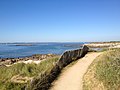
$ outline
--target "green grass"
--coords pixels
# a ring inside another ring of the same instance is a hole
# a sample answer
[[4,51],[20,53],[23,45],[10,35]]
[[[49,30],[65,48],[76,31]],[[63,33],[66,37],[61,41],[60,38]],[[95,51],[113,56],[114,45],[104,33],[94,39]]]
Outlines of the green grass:
[[48,72],[53,68],[58,59],[58,57],[55,57],[50,59],[40,62],[42,63],[36,64],[35,63],[27,64],[21,63],[15,64],[9,67],[1,66],[0,69],[0,90],[24,90],[24,87],[28,84],[29,80],[28,80],[27,84],[25,81],[25,83],[21,83],[15,82],[11,80],[12,77],[18,75],[22,77],[29,77],[27,78],[35,77],[39,76],[41,73]]
[[96,58],[92,64],[90,66],[88,70],[84,76],[83,81],[84,81],[83,85],[83,89],[86,90],[98,90],[96,89],[103,90],[119,90],[120,88],[120,49],[112,49],[105,51],[103,54]]

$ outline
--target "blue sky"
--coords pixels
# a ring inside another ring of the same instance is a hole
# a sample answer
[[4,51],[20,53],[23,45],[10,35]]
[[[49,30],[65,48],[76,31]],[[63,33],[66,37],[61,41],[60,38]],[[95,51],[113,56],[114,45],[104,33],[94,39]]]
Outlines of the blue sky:
[[83,42],[96,41],[107,41],[120,40],[120,0],[0,0],[0,42],[80,42],[85,41]]

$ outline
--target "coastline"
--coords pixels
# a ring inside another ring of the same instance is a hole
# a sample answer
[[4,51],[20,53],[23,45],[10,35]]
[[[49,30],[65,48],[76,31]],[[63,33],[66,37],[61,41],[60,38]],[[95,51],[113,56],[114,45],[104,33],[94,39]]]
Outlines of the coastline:
[[84,45],[88,46],[90,48],[120,48],[120,42],[90,42],[92,43],[84,44]]
[[[0,61],[0,67],[5,68],[10,68],[15,65],[20,65],[18,64],[19,62],[21,66],[24,62],[25,64],[23,65],[27,65],[25,67],[30,64],[27,63],[32,63],[33,66],[32,65],[32,69],[34,67],[36,68],[36,66],[40,64],[41,64],[40,67],[41,65],[41,68],[47,65],[49,61],[50,61],[52,60],[48,60],[46,59],[51,58],[59,55],[53,54],[36,54],[34,55],[22,58],[5,58],[1,60],[3,61]],[[60,69],[61,71],[63,67],[64,69],[64,64],[65,66],[67,62],[69,65],[69,60],[73,60],[74,61],[73,59],[78,60],[77,59],[76,57],[73,57],[74,55],[80,57],[76,54],[80,54],[81,56],[83,55],[77,52],[75,51],[77,50],[72,50],[75,52],[70,51],[68,51],[64,53],[63,54],[59,60],[59,62],[52,62],[52,64],[54,67],[54,69],[51,65],[52,68],[50,69],[51,73],[50,71],[48,75],[46,78],[45,84],[46,83],[48,84],[49,79],[54,80],[55,77],[54,74],[55,76],[56,74],[56,78]],[[13,82],[16,83],[18,80],[18,83],[26,83],[28,81],[32,81],[31,84],[32,82],[31,86],[33,87],[35,86],[35,88],[39,88],[40,87],[36,87],[37,83],[33,82],[36,80],[38,80],[37,78],[33,79],[34,75],[32,78],[28,76],[23,76],[19,74],[18,75],[14,75],[9,79]],[[43,65],[42,67],[42,62],[43,64],[45,60],[45,62],[48,61],[45,65]],[[40,81],[40,83],[45,81],[42,79],[38,81]],[[84,51],[84,47],[83,49],[82,47],[83,51],[81,51],[82,54]],[[29,69],[29,65],[27,71],[28,69],[28,73],[31,67]],[[54,77],[51,78],[51,75],[54,76]],[[43,78],[45,77],[41,77],[39,78]],[[42,85],[44,86],[47,84]],[[96,45],[96,43],[93,44]],[[102,43],[103,45],[105,44],[103,43]],[[89,52],[89,50],[86,51]],[[48,88],[47,85],[46,88]],[[69,53],[71,52],[71,54]],[[70,59],[71,57],[72,59]],[[39,67],[38,69],[40,69]],[[28,88],[27,86],[26,88]],[[34,65],[33,64],[34,62]],[[12,69],[11,70],[12,72]],[[51,82],[50,83],[51,85]]]
[[0,66],[11,66],[12,64],[19,63],[23,63],[27,64],[28,63],[32,63],[32,62],[37,64],[41,62],[43,60],[57,56],[60,56],[56,54],[33,54],[35,55],[23,57],[19,58],[20,57],[16,58],[0,58]]
[[45,42],[44,43],[40,42],[42,43],[36,42],[37,43],[33,42],[29,43],[25,42],[27,43],[23,42],[25,43],[0,43],[0,58],[19,58],[17,57],[21,58],[31,56],[35,54],[56,54],[61,55],[64,51],[69,50],[76,49],[82,47],[82,44],[83,46],[84,42],[68,42],[70,43],[66,42],[67,43],[63,42],[59,42],[57,43],[47,42],[49,43]]
[[[2,65],[7,66],[17,63],[23,63],[27,64],[28,63],[32,63],[32,62],[37,64],[41,62],[43,60],[57,56],[61,56],[57,54],[33,54],[35,55],[21,57],[13,58],[0,58],[0,66],[4,66]],[[120,42],[90,42],[92,43],[83,44],[85,45],[91,49],[91,50],[100,51],[105,48],[109,48],[107,49],[112,48],[120,48]]]

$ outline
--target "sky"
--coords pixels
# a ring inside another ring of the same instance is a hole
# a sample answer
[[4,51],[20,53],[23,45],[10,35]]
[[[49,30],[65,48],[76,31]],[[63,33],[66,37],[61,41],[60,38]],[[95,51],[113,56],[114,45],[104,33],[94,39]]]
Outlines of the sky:
[[0,42],[83,42],[104,41],[116,41],[114,40],[120,41],[120,0],[0,0]]

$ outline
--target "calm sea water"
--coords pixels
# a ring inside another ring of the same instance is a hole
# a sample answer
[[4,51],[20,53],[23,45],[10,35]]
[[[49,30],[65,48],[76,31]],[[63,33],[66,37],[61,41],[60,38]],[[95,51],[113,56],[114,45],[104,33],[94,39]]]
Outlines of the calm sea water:
[[[0,58],[12,58],[21,57],[30,56],[34,54],[62,54],[64,51],[69,50],[80,48],[81,48],[81,46],[85,43],[0,43]],[[26,44],[30,44],[32,46],[25,46]],[[22,45],[24,46],[21,46]]]

